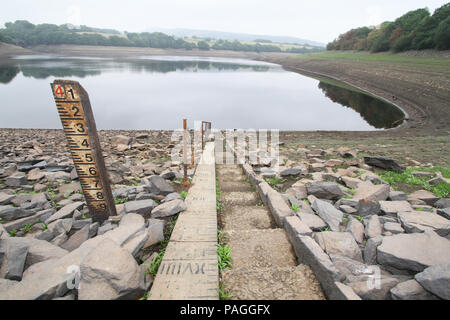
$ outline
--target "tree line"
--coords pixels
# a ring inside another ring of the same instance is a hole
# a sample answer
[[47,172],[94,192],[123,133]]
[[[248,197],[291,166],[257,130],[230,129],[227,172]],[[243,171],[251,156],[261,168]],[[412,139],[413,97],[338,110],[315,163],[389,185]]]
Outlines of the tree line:
[[409,50],[417,50],[432,49],[445,50],[450,49],[450,2],[433,11],[432,16],[427,8],[410,11],[398,18],[392,22],[387,21],[376,27],[364,27],[353,29],[341,35],[335,40],[327,44],[327,50],[355,50],[375,52],[391,51],[398,52]]
[[[35,25],[25,20],[18,20],[14,22],[9,22],[5,24],[5,28],[0,29],[0,42],[4,42],[26,47],[37,45],[55,45],[66,44],[100,46],[118,46],[141,47],[182,49],[190,50],[194,49],[205,50],[213,49],[218,50],[248,51],[259,52],[282,52],[282,49],[276,45],[255,43],[257,44],[250,44],[242,43],[236,40],[232,41],[219,40],[211,45],[205,39],[201,40],[196,43],[173,37],[160,32],[153,32],[131,33],[125,32],[123,36],[117,30],[92,28],[85,26],[75,29],[68,25],[41,24]],[[320,48],[306,49],[308,48],[291,48],[284,51],[302,53],[307,52],[320,51]],[[104,33],[109,35],[107,36],[98,33]]]

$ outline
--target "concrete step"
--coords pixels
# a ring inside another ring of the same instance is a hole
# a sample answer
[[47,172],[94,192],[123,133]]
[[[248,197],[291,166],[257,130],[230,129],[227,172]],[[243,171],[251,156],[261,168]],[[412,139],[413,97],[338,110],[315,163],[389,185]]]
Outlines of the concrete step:
[[224,168],[217,168],[216,171],[219,178],[219,180],[221,176],[236,175],[243,175],[243,173],[242,169],[238,167],[234,168],[230,167],[231,168],[226,168],[226,167]]
[[323,300],[325,299],[320,286],[312,270],[307,265],[299,265],[297,266],[281,267],[259,268],[252,267],[234,268],[223,273],[223,279],[227,293],[235,295],[230,299],[235,300]]
[[216,169],[239,169],[241,168],[238,164],[234,163],[232,164],[218,164],[216,165]]
[[236,230],[259,229],[271,229],[277,227],[270,213],[266,207],[252,206],[234,206],[228,209],[226,207],[221,214],[224,225],[224,230]]
[[249,192],[254,191],[251,184],[250,184],[245,181],[226,181],[220,182],[219,180],[219,184],[220,190],[223,192],[236,191],[247,191]]
[[246,181],[247,177],[242,174],[236,174],[220,175],[218,174],[217,176],[219,180],[219,183],[227,182],[231,181],[236,182],[242,182],[246,183]]
[[253,192],[247,192],[234,191],[230,192],[223,192],[220,196],[220,198],[225,207],[226,208],[231,206],[240,205],[244,205],[253,206],[258,204],[261,202],[259,197],[257,193]]
[[[216,160],[216,163],[219,165],[236,165],[236,159],[233,154],[231,156],[225,152],[216,152],[215,156]],[[228,162],[232,161],[231,162],[231,163]],[[221,164],[219,163],[220,161],[221,163]]]
[[270,267],[277,266],[281,267],[292,266],[297,266],[296,258],[291,245],[283,229],[254,229],[252,230],[228,230],[228,244],[231,248],[231,254],[233,269],[244,267]]

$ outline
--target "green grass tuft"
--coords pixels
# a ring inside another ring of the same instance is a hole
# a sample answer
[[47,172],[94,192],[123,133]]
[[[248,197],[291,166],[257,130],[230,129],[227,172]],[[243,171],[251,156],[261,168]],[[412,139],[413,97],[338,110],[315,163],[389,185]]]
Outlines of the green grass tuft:
[[228,293],[227,289],[224,284],[225,283],[220,283],[219,286],[219,296],[220,300],[226,300],[231,298],[235,296],[234,295],[230,293]]
[[221,272],[225,270],[230,269],[232,266],[231,253],[231,249],[229,245],[225,245],[217,244],[218,263],[219,271]]
[[410,167],[405,169],[405,171],[401,173],[392,171],[385,171],[380,173],[379,175],[382,179],[390,184],[396,189],[398,183],[403,183],[408,185],[417,186],[426,190],[433,192],[437,196],[441,198],[445,198],[449,196],[450,192],[450,184],[443,182],[435,186],[429,184],[427,181],[431,179],[427,177],[417,177],[411,174],[414,171],[418,171],[435,172],[440,171],[445,178],[450,178],[450,168],[443,167],[425,168],[414,168]]
[[160,250],[158,254],[152,261],[148,271],[154,278],[156,275],[163,258],[165,252],[165,248],[164,248]]
[[117,206],[117,204],[121,204],[125,203],[129,201],[129,198],[127,197],[123,198],[114,198],[114,201]]

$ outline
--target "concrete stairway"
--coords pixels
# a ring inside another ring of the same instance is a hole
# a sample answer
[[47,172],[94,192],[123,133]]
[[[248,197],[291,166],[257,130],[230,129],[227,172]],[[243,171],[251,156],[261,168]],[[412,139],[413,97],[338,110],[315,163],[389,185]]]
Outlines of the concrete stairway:
[[220,198],[224,206],[220,214],[223,229],[226,233],[229,246],[231,247],[232,269],[223,272],[222,279],[228,292],[234,295],[232,299],[242,300],[247,299],[263,300],[324,299],[321,289],[314,275],[309,267],[297,264],[296,257],[283,229],[277,228],[269,210],[261,202],[259,196],[244,175],[241,168],[237,165],[216,165],[216,172],[221,192]]

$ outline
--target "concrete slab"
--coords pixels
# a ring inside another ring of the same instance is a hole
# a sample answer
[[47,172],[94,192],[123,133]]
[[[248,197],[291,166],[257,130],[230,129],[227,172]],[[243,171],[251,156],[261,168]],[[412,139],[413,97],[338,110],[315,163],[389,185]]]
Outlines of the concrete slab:
[[196,170],[186,201],[188,209],[180,214],[176,224],[151,290],[148,300],[219,300],[218,292],[219,278],[217,251],[217,220],[216,205],[214,143],[208,141]]

